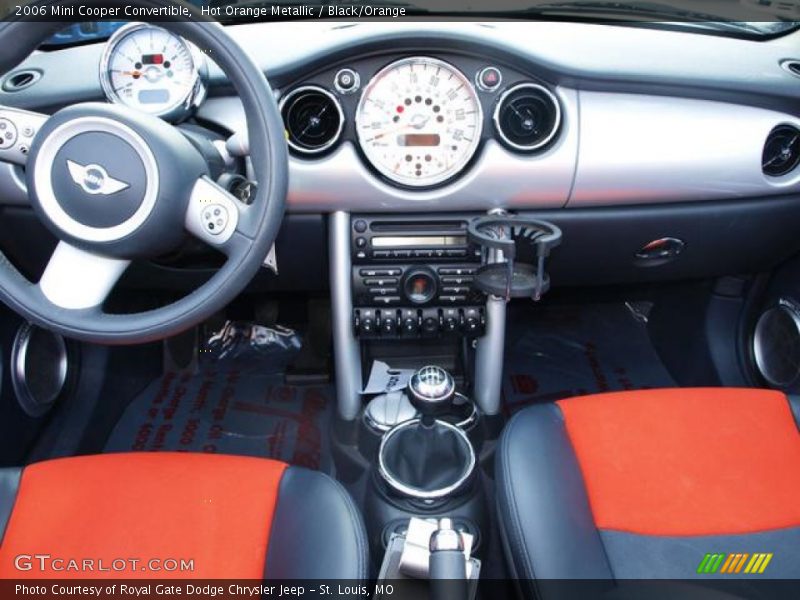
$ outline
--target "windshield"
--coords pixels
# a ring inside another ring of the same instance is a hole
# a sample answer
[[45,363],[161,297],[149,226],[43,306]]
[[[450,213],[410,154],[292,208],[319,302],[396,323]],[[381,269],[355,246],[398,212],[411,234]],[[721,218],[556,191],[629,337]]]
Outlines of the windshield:
[[[765,39],[785,34],[800,28],[800,2],[774,2],[770,0],[665,0],[656,2],[583,0],[565,1],[543,0],[377,0],[281,0],[277,2],[262,0],[189,0],[207,15],[226,24],[273,20],[335,18],[355,19],[368,18],[401,19],[405,17],[425,17],[458,16],[479,18],[501,18],[639,24],[646,24],[652,27],[677,28],[693,32]],[[109,37],[124,22],[104,21],[76,23],[55,35],[46,45],[59,46],[94,41]]]

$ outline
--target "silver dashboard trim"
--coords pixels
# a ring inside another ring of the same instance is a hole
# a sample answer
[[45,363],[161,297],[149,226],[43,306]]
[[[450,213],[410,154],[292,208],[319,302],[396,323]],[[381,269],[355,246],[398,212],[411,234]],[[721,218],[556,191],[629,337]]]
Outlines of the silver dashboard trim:
[[[761,173],[760,160],[764,140],[773,127],[784,122],[800,126],[800,119],[773,110],[722,102],[655,95],[581,91],[558,86],[555,91],[563,112],[560,136],[544,151],[533,155],[516,154],[492,139],[486,142],[468,170],[444,187],[431,190],[404,190],[383,182],[365,165],[351,143],[346,142],[320,161],[290,157],[289,211],[296,212],[329,212],[336,210],[379,212],[405,211],[488,210],[494,208],[527,209],[659,203],[730,199],[776,195],[800,190],[800,169],[781,178],[768,178]],[[238,130],[244,116],[235,99],[213,98],[201,110],[204,116]]]
[[352,421],[357,418],[362,408],[361,395],[362,374],[359,344],[354,335],[352,322],[353,308],[351,282],[350,213],[338,211],[332,214],[329,220],[329,273],[331,290],[334,356],[336,377],[337,409],[339,417],[346,421]]
[[506,299],[490,296],[486,300],[486,331],[484,336],[478,338],[476,346],[474,400],[484,414],[491,416],[499,414],[501,407],[506,325]]
[[573,207],[745,198],[789,192],[793,186],[800,192],[800,169],[780,179],[766,177],[761,170],[761,158],[764,142],[775,125],[786,122],[796,124],[800,121],[771,110],[713,101],[659,96],[582,91],[580,97],[580,123],[581,139],[575,183],[568,206]]

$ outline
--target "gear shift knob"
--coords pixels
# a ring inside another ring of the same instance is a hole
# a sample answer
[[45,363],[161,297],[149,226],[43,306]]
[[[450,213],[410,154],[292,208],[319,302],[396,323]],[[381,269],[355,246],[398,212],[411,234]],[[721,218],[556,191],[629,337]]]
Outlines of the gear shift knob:
[[452,376],[446,370],[436,366],[427,366],[420,369],[411,376],[408,385],[408,396],[413,406],[421,413],[424,425],[431,425],[439,415],[447,413],[451,407],[455,393],[455,382]]

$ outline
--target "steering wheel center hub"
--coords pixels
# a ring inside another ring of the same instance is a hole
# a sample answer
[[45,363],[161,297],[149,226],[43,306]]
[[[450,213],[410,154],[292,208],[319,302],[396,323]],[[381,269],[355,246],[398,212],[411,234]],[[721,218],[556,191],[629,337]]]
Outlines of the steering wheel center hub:
[[197,178],[207,171],[204,161],[188,140],[173,127],[155,117],[122,111],[118,107],[87,103],[66,108],[51,117],[35,140],[30,157],[28,182],[33,204],[48,227],[60,238],[78,246],[125,258],[154,255],[172,248],[179,242],[189,191]]
[[148,218],[157,202],[159,174],[156,159],[143,138],[127,125],[102,117],[81,117],[62,124],[43,140],[36,157],[34,184],[41,209],[55,226],[70,235],[88,242],[109,242],[120,239],[136,231]]

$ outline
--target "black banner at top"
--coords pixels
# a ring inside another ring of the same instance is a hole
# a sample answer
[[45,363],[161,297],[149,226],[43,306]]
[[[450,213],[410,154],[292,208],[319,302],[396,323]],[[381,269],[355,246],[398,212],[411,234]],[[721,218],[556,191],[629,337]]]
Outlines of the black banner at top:
[[771,23],[778,33],[789,22],[800,21],[800,0],[784,0],[780,2],[765,2],[761,0],[673,0],[616,2],[591,0],[279,0],[162,0],[144,4],[135,0],[0,0],[0,19],[40,20],[64,22],[206,20],[233,23],[284,20],[344,19],[348,20],[375,19],[385,20],[408,19],[418,20],[448,18],[558,20],[573,20],[595,22],[728,22],[768,29]]

